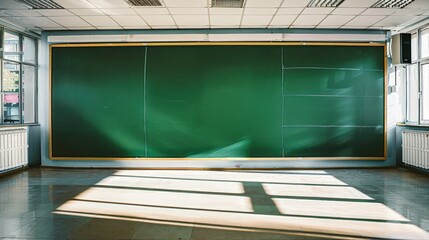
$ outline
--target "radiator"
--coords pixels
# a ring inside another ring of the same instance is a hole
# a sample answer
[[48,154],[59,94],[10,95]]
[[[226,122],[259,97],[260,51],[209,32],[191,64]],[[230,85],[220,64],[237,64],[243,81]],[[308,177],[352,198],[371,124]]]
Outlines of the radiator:
[[402,161],[404,164],[413,166],[425,169],[429,169],[429,132],[425,131],[402,131],[402,148],[403,152]]
[[0,127],[0,172],[22,167],[28,165],[28,158],[27,147],[28,149],[27,140],[27,128],[7,128],[1,129]]

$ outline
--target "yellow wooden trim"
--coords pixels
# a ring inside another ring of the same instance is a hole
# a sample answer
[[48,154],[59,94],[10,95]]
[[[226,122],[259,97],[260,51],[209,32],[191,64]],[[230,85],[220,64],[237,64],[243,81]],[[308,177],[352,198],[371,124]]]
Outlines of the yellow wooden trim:
[[[49,128],[48,132],[49,150],[49,159],[54,160],[149,160],[163,160],[200,161],[209,161],[228,160],[232,161],[251,160],[268,160],[272,161],[287,160],[326,160],[387,160],[387,54],[387,46],[383,43],[377,43],[329,42],[331,43],[323,42],[177,42],[173,43],[97,43],[75,44],[51,44],[49,47],[49,113],[48,120]],[[108,157],[104,158],[100,157],[53,157],[52,152],[52,101],[52,48],[57,47],[114,47],[137,46],[220,46],[224,46],[302,46],[306,45],[311,46],[384,46],[384,85],[385,90],[384,103],[384,157],[265,157],[267,158],[259,157],[249,158],[245,157],[217,158],[126,158]]]
[[103,161],[110,160],[138,160],[153,161],[157,161],[161,160],[166,161],[216,161],[220,160],[225,161],[250,161],[248,160],[257,161],[263,160],[276,161],[285,160],[294,161],[307,160],[305,161],[320,160],[386,160],[386,157],[265,157],[267,158],[261,157],[226,157],[204,158],[156,158],[152,157],[142,158],[130,158],[108,157],[104,157],[106,158],[100,157],[52,157],[51,160],[105,160]]
[[48,103],[49,107],[48,125],[49,123],[48,136],[49,154],[49,158],[53,160],[52,149],[52,106],[51,102],[52,104],[52,46],[49,46],[49,64],[48,68],[49,74],[49,84],[48,82],[49,88],[48,98],[49,104]]
[[89,43],[57,44],[51,44],[50,47],[113,47],[136,46],[307,46],[369,46],[385,46],[385,43],[374,43],[344,42],[281,42],[160,42],[158,43],[154,42],[149,43]]
[[388,85],[387,60],[387,45],[384,45],[384,152],[383,156],[387,159],[387,147],[388,149],[387,142],[387,105]]

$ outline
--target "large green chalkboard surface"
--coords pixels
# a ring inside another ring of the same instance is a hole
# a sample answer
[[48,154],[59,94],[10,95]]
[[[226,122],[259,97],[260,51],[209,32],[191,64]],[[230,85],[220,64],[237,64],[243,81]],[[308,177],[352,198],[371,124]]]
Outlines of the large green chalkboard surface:
[[52,159],[109,158],[167,158],[171,159],[202,158],[275,158],[280,159],[289,157],[358,158],[384,158],[384,46],[372,46],[230,46],[210,45],[206,46],[96,46],[51,47],[51,155]]

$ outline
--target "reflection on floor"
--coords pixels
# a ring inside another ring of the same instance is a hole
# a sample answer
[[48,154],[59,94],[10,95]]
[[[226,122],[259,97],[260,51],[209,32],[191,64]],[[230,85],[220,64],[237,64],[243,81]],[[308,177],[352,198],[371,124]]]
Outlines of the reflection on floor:
[[34,169],[0,179],[0,239],[98,239],[209,240],[213,239],[232,240],[256,239],[260,240],[279,239],[429,239],[429,197],[428,176],[410,172],[404,169],[372,170],[278,171],[174,171]]

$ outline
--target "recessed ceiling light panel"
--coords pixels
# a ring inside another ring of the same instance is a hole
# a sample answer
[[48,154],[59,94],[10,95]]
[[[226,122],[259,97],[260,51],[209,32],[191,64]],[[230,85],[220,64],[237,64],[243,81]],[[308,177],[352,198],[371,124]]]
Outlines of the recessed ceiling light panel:
[[345,0],[313,0],[306,6],[309,7],[337,7]]
[[60,5],[51,0],[15,0],[26,5],[32,9],[65,9]]
[[140,6],[147,7],[153,7],[162,6],[162,3],[158,0],[124,0],[131,6],[137,6],[142,7]]
[[212,4],[211,7],[224,8],[242,8],[244,3],[244,0],[212,0]]
[[379,0],[371,7],[374,8],[403,8],[413,2],[415,1],[413,0]]

